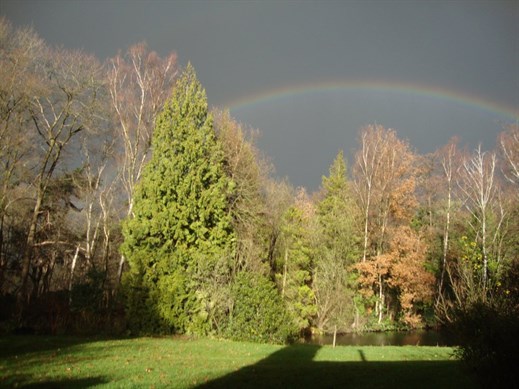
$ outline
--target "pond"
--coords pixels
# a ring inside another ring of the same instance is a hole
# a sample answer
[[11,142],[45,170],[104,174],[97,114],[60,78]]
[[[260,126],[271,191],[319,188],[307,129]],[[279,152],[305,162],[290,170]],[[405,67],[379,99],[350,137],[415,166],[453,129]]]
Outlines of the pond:
[[[452,346],[457,345],[455,341],[447,336],[437,331],[429,330],[414,330],[405,332],[375,332],[353,333],[337,334],[336,345],[372,346],[401,346],[408,345],[431,346]],[[305,341],[306,343],[320,345],[333,345],[333,334],[327,335],[315,335]]]

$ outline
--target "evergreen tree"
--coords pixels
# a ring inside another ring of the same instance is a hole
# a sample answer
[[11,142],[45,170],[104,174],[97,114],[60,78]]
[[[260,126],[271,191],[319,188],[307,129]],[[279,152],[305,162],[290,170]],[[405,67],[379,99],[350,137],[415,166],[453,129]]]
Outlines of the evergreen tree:
[[332,251],[334,256],[344,265],[350,265],[358,259],[359,255],[358,247],[359,239],[358,234],[354,232],[356,230],[355,219],[356,208],[350,192],[349,184],[347,180],[347,169],[342,150],[341,150],[330,167],[329,173],[329,177],[322,177],[323,196],[317,207],[320,224],[324,233],[323,237],[325,246]]
[[215,136],[212,118],[208,113],[206,94],[197,78],[193,66],[189,65],[177,82],[172,96],[157,119],[155,131],[152,140],[152,156],[136,188],[134,208],[134,217],[125,223],[123,231],[125,240],[121,250],[128,259],[130,270],[125,279],[129,320],[131,327],[140,332],[173,331],[183,333],[206,334],[214,329],[213,319],[220,316],[219,293],[230,284],[230,269],[234,248],[234,234],[228,209],[228,200],[233,190],[234,184],[225,174],[222,148]]
[[276,271],[275,275],[281,296],[294,323],[301,333],[309,330],[311,322],[316,313],[315,296],[312,288],[312,271],[314,252],[313,254],[312,236],[315,217],[314,206],[302,188],[295,198],[295,203],[286,210],[282,217],[281,234],[282,242],[276,263],[275,262]]
[[342,330],[349,329],[356,312],[356,306],[353,299],[352,282],[352,274],[347,270],[360,256],[360,238],[356,224],[358,211],[352,198],[347,177],[346,164],[341,150],[330,167],[329,177],[323,177],[321,199],[317,205],[317,212],[319,228],[318,241],[319,250],[317,252],[314,286],[318,308],[318,317],[317,326],[321,329],[330,331],[335,326]]

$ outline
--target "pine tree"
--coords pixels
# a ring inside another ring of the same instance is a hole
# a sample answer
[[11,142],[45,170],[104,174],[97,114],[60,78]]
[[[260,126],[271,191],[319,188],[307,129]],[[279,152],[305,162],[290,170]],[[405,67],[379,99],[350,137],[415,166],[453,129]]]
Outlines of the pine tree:
[[128,259],[130,269],[125,279],[129,321],[131,326],[139,332],[173,331],[181,333],[204,334],[213,331],[213,318],[219,315],[219,294],[230,282],[230,264],[234,249],[234,234],[228,209],[228,200],[233,190],[233,183],[225,174],[222,148],[215,136],[212,118],[208,113],[206,94],[197,78],[193,66],[189,65],[177,82],[172,96],[157,119],[152,142],[152,156],[136,189],[134,208],[134,217],[125,223],[123,230],[125,240],[122,249],[123,253]]
[[276,262],[276,278],[279,290],[296,327],[302,333],[310,329],[311,322],[316,313],[315,297],[312,287],[312,271],[314,252],[313,254],[312,235],[315,217],[315,211],[312,203],[304,189],[300,189],[295,199],[294,204],[285,211],[282,217],[281,234],[282,242],[279,255]]
[[321,199],[317,205],[317,212],[319,228],[318,239],[319,249],[317,253],[314,284],[318,311],[317,327],[329,331],[336,326],[342,330],[349,330],[353,319],[358,317],[353,299],[352,282],[352,275],[348,268],[360,257],[360,238],[357,232],[357,209],[352,198],[347,177],[346,164],[341,150],[330,167],[329,177],[323,177]]
[[317,207],[320,224],[324,233],[323,237],[325,246],[332,251],[331,255],[335,257],[345,266],[350,265],[357,260],[359,255],[358,248],[359,237],[356,232],[355,217],[357,211],[350,191],[350,187],[347,178],[347,169],[342,150],[341,149],[330,167],[329,173],[329,177],[322,177],[323,196]]

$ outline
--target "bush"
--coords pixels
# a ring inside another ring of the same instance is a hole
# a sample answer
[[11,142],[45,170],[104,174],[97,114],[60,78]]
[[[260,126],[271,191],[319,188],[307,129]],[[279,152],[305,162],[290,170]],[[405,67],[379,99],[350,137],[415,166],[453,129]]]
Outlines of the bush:
[[73,285],[70,295],[70,310],[73,312],[87,311],[96,312],[100,310],[103,305],[103,286],[105,277],[105,273],[91,269],[86,275],[85,279],[82,283]]
[[242,340],[271,343],[287,343],[295,339],[298,331],[290,318],[280,297],[274,283],[267,278],[257,274],[242,272],[235,279],[232,289],[233,307],[230,314],[227,335],[234,340]]
[[460,310],[456,313],[453,325],[454,334],[461,344],[458,355],[464,362],[478,377],[483,387],[502,388],[519,388],[519,375],[517,371],[519,364],[518,352],[519,348],[519,290],[517,282],[519,275],[519,261],[515,260],[509,267],[502,278],[502,282],[498,284],[491,294],[492,298],[474,303]]
[[474,371],[483,387],[504,388],[519,387],[519,381],[517,371],[519,360],[517,353],[519,349],[519,313],[515,310],[508,309],[492,304],[479,302],[463,311],[458,313],[454,326],[456,335],[460,342],[461,346],[458,351],[458,355],[465,363],[468,368]]
[[172,329],[160,315],[157,305],[159,294],[156,287],[147,283],[143,275],[137,272],[130,271],[123,276],[122,293],[123,303],[125,307],[125,313],[128,330],[127,335],[145,335],[168,334],[172,333]]

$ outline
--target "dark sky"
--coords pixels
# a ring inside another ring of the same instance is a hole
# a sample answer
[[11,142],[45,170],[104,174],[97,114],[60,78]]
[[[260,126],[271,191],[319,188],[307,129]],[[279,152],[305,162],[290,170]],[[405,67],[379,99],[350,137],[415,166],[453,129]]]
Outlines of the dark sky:
[[458,135],[471,148],[482,142],[485,148],[494,148],[496,136],[505,124],[518,121],[519,115],[519,1],[442,0],[404,1],[245,1],[100,1],[0,0],[0,13],[17,26],[30,25],[50,44],[82,49],[104,60],[134,43],[145,41],[162,55],[175,50],[181,63],[192,62],[207,92],[210,104],[228,108],[238,120],[260,131],[259,147],[273,160],[279,176],[287,176],[292,183],[315,191],[339,149],[343,149],[350,159],[355,148],[358,131],[364,124],[377,123],[394,129],[421,153],[429,152],[446,143],[452,135]]

